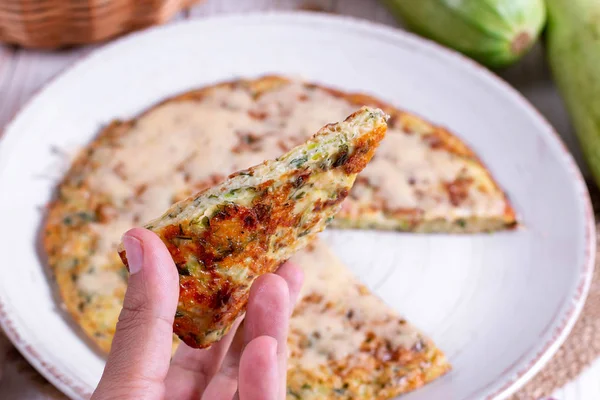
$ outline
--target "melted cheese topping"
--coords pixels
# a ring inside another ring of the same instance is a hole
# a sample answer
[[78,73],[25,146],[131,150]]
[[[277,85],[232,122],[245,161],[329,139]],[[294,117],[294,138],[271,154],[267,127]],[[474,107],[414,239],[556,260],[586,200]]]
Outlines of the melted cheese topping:
[[[357,106],[322,89],[309,87],[295,82],[264,93],[255,100],[248,89],[226,87],[214,88],[206,92],[201,100],[168,102],[151,110],[138,119],[126,134],[113,139],[116,146],[98,148],[91,157],[96,168],[86,178],[91,191],[109,198],[113,208],[107,221],[91,226],[99,238],[93,260],[95,268],[112,264],[122,234],[131,227],[137,226],[159,215],[173,203],[204,187],[213,185],[231,173],[276,157],[305,140],[326,124],[342,119],[356,110]],[[444,185],[462,176],[477,176],[481,169],[469,169],[464,160],[443,150],[434,150],[420,134],[404,132],[391,126],[372,161],[360,175],[364,179],[357,182],[345,204],[353,218],[367,218],[362,208],[376,207],[393,210],[420,209],[422,219],[502,215],[505,205],[503,196],[495,191],[483,190],[476,184],[468,188],[468,197],[456,206],[452,202]]]
[[409,349],[416,345],[422,337],[418,331],[399,316],[379,298],[368,291],[341,263],[323,243],[316,241],[313,247],[305,249],[292,257],[291,261],[302,267],[305,273],[305,281],[301,291],[299,303],[290,322],[290,339],[292,355],[292,362],[305,368],[312,368],[325,365],[330,361],[340,361],[349,356],[360,357],[361,346],[370,334],[388,343],[392,350],[400,348]]
[[112,296],[117,289],[123,286],[123,279],[118,274],[113,271],[102,271],[98,272],[81,274],[78,278],[78,284],[81,290],[83,290],[88,293],[95,293],[106,296]]

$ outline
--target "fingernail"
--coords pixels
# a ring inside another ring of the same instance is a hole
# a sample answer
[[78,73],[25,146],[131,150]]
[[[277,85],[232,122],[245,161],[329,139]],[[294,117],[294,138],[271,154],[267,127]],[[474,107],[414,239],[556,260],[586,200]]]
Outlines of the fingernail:
[[140,271],[142,267],[143,259],[143,255],[142,244],[140,240],[136,238],[131,236],[125,235],[123,238],[123,242],[126,252],[127,262],[129,269],[130,274],[134,274]]

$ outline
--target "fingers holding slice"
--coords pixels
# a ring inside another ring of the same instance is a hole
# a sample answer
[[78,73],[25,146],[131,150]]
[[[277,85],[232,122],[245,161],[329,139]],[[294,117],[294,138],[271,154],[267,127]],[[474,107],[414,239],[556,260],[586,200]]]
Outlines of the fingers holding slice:
[[[245,361],[245,368],[252,368],[252,356],[245,356],[245,349],[254,339],[264,336],[272,338],[277,345],[275,350],[276,370],[276,380],[261,383],[262,386],[268,384],[275,393],[281,393],[281,354],[286,355],[287,326],[290,314],[290,295],[287,282],[280,276],[273,274],[265,274],[255,280],[250,291],[247,309],[242,328],[236,335],[229,351],[223,361],[221,368],[209,383],[202,399],[230,399],[235,393],[238,388],[238,373],[243,376],[249,376],[252,372],[240,369],[240,362],[243,350]],[[239,396],[242,400],[245,394],[240,391]],[[259,351],[252,347],[252,355]],[[268,344],[263,344],[262,346],[271,346]]]
[[290,302],[290,314],[292,313],[296,303],[300,295],[301,290],[304,279],[304,274],[301,268],[295,264],[290,262],[285,262],[276,272],[276,274],[282,277],[286,282],[288,286]]
[[270,336],[277,340],[278,344],[285,342],[287,335],[290,308],[290,292],[286,281],[280,276],[273,274],[267,274],[258,278],[253,285],[251,289],[246,314],[244,328],[244,342],[248,343],[255,338],[262,336]]
[[245,348],[240,361],[239,390],[239,400],[275,400],[282,399],[279,390],[279,371],[277,359],[277,350],[278,344],[276,340],[269,336],[260,336],[250,341]]
[[[182,343],[173,358],[166,382],[166,392],[182,399],[198,398],[202,392],[205,398],[215,398],[212,394],[225,398],[235,393],[243,348],[254,338],[260,336],[261,332],[276,339],[282,339],[285,347],[288,319],[295,302],[298,298],[303,279],[302,271],[296,266],[290,263],[284,263],[274,275],[270,274],[255,281],[250,296],[247,317],[251,324],[251,332],[246,334],[247,328],[236,329],[241,324],[239,320],[225,338],[206,350],[195,350]],[[279,353],[285,355],[286,349],[282,348]]]
[[239,365],[244,346],[243,337],[242,333],[244,324],[243,321],[238,331],[234,336],[228,352],[224,358],[220,368],[208,383],[201,398],[203,400],[231,400],[237,391],[238,387],[238,379]]
[[[287,283],[283,278],[277,275],[267,274],[259,278],[252,287],[245,320],[244,339],[247,344],[260,337],[267,336],[276,340],[277,344],[276,355],[278,370],[278,381],[275,386],[278,394],[277,398],[285,399],[285,382],[287,367],[287,340],[289,320],[291,314],[290,293]],[[240,374],[251,374],[251,371],[240,370]],[[251,368],[250,362],[244,368]],[[244,397],[240,391],[240,399]]]
[[157,235],[145,229],[136,228],[127,232],[123,239],[129,261],[130,276],[122,310],[120,315],[111,349],[102,378],[94,395],[93,399],[116,398],[128,392],[133,398],[147,392],[153,393],[148,399],[162,398],[163,380],[168,372],[172,341],[172,326],[178,298],[178,277],[176,268],[166,247]]
[[219,369],[226,354],[229,350],[232,342],[243,317],[240,317],[233,325],[229,333],[210,348],[205,350],[194,349],[181,342],[172,359],[170,368],[165,382],[166,392],[173,398],[185,400],[188,399],[199,399],[210,381]]

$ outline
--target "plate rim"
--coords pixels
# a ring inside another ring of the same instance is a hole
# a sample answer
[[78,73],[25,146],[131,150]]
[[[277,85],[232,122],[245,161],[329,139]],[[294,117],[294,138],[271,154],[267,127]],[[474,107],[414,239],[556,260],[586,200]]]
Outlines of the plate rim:
[[[582,173],[573,156],[556,130],[534,105],[515,88],[493,72],[459,52],[409,31],[362,18],[339,14],[326,14],[321,12],[301,10],[292,11],[274,10],[238,12],[170,22],[130,33],[105,43],[78,56],[72,63],[52,77],[33,92],[23,104],[17,108],[4,126],[0,128],[0,154],[6,150],[8,133],[16,120],[49,87],[70,73],[80,64],[89,60],[101,52],[148,34],[155,34],[164,30],[176,29],[180,26],[232,21],[243,18],[268,19],[283,19],[343,25],[352,28],[360,28],[411,44],[435,55],[450,58],[469,72],[476,72],[519,105],[534,119],[546,128],[545,136],[559,145],[561,155],[572,178],[580,201],[584,207],[585,239],[584,259],[576,290],[572,297],[566,300],[570,305],[558,324],[554,325],[552,335],[514,376],[506,380],[505,384],[492,393],[487,394],[486,400],[504,398],[514,393],[529,381],[547,364],[567,338],[580,315],[588,295],[595,267],[596,251],[596,225],[589,190]],[[72,398],[88,398],[91,393],[58,370],[36,351],[34,347],[23,339],[16,328],[0,293],[0,326],[13,345],[35,369],[63,393]],[[494,383],[491,383],[470,395],[476,395]],[[523,362],[522,357],[512,365]]]

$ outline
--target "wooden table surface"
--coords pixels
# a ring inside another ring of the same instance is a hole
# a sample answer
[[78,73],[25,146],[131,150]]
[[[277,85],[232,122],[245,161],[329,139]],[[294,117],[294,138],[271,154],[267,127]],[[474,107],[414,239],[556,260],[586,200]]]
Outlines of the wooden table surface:
[[[53,52],[24,50],[0,46],[0,127],[4,126],[18,110],[43,84],[77,60],[99,46],[90,46],[67,51]],[[541,112],[558,131],[586,174],[577,143],[565,109],[551,81],[550,74],[544,60],[543,49],[539,45],[518,64],[498,74],[522,92]],[[275,9],[282,10],[315,9],[362,18],[396,27],[401,28],[388,12],[374,0],[206,0],[187,12],[178,14],[173,21],[189,18],[201,18],[212,15],[235,12],[236,13]],[[582,374],[580,378],[556,392],[554,398],[562,400],[577,400],[600,399],[600,360]],[[5,398],[6,392],[7,383],[0,381],[0,398]]]

